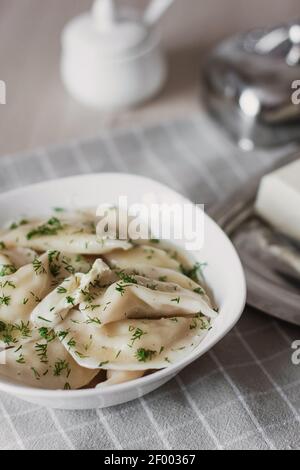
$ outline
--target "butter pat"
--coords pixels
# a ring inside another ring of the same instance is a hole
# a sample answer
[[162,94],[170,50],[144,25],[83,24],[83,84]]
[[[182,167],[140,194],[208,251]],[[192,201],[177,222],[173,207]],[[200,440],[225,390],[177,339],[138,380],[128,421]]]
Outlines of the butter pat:
[[276,229],[282,233],[300,242],[300,160],[298,160],[264,177],[261,182],[255,206],[256,212],[259,215]]

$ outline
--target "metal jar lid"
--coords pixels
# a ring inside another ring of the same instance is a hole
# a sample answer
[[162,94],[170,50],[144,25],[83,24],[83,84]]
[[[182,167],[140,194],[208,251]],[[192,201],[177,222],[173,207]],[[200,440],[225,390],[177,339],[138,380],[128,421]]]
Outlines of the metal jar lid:
[[224,128],[239,145],[243,150],[252,150],[255,146],[262,147],[269,147],[288,144],[293,141],[300,141],[300,106],[293,102],[292,97],[300,77],[300,22],[295,22],[268,30],[256,30],[230,38],[219,45],[210,55],[207,59],[204,68],[204,99],[215,121]]

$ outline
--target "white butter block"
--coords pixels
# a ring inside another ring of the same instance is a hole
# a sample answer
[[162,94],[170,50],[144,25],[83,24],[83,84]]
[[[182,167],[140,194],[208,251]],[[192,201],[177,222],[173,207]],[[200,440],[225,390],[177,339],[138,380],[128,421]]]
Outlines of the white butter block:
[[255,206],[257,214],[269,223],[280,232],[300,242],[300,160],[298,160],[264,177],[261,182]]

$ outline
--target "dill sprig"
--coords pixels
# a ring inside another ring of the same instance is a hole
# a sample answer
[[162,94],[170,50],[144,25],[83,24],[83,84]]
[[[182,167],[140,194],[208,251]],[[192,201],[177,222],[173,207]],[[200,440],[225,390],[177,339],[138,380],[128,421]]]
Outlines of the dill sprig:
[[9,306],[11,301],[11,296],[7,296],[4,295],[0,296],[0,306],[6,305],[4,306]]
[[55,364],[53,373],[55,377],[57,377],[61,376],[63,372],[67,372],[66,373],[67,378],[68,378],[71,372],[70,366],[68,362],[65,360],[58,360]]
[[0,277],[8,276],[14,274],[17,270],[15,266],[11,264],[7,265],[1,265],[0,272]]
[[33,268],[36,274],[38,275],[45,274],[46,272],[46,270],[42,262],[39,258],[36,257],[33,262]]
[[48,343],[51,342],[56,339],[56,334],[54,330],[53,329],[49,329],[45,327],[43,327],[39,329],[39,333],[41,337],[42,338],[48,342]]
[[182,265],[181,266],[181,272],[186,276],[193,280],[193,281],[197,282],[199,281],[199,277],[203,278],[204,277],[203,273],[203,269],[207,266],[207,263],[201,263],[197,262],[192,268],[187,268]]
[[36,351],[41,363],[46,364],[48,363],[48,345],[47,343],[43,344],[39,343],[36,343],[35,348]]
[[147,334],[147,333],[140,329],[141,328],[136,328],[131,338],[131,343],[130,347],[132,347],[136,341],[141,339],[143,336]]
[[41,225],[36,228],[32,229],[27,235],[27,240],[31,240],[35,237],[42,236],[50,236],[57,235],[59,231],[63,230],[65,228],[64,227],[59,219],[55,217],[50,218],[46,223]]
[[146,362],[152,360],[156,353],[156,351],[148,350],[147,350],[143,348],[139,348],[136,353],[135,357],[137,358],[139,362]]

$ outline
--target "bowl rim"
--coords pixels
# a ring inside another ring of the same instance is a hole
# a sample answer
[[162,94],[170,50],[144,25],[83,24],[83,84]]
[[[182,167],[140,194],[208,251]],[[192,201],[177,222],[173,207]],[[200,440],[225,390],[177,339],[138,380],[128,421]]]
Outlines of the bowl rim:
[[[77,390],[52,390],[32,387],[18,383],[13,384],[2,382],[0,375],[0,391],[26,398],[54,399],[70,397],[71,398],[86,398],[94,396],[108,396],[117,392],[124,392],[136,387],[146,387],[155,382],[172,377],[206,353],[211,349],[231,331],[242,316],[246,304],[247,294],[246,278],[240,258],[232,242],[226,234],[208,214],[204,211],[204,216],[222,237],[235,262],[235,270],[240,281],[239,289],[236,292],[235,300],[229,311],[236,311],[233,320],[218,335],[199,352],[196,348],[187,356],[180,361],[165,368],[158,370],[153,373],[137,379],[128,382],[96,388],[85,388]],[[0,203],[3,199],[20,195],[30,191],[68,181],[93,178],[93,179],[102,178],[133,178],[142,182],[146,182],[160,188],[184,202],[195,204],[183,195],[164,184],[154,179],[130,173],[108,172],[100,172],[98,173],[89,173],[54,179],[36,183],[17,188],[0,194]]]

